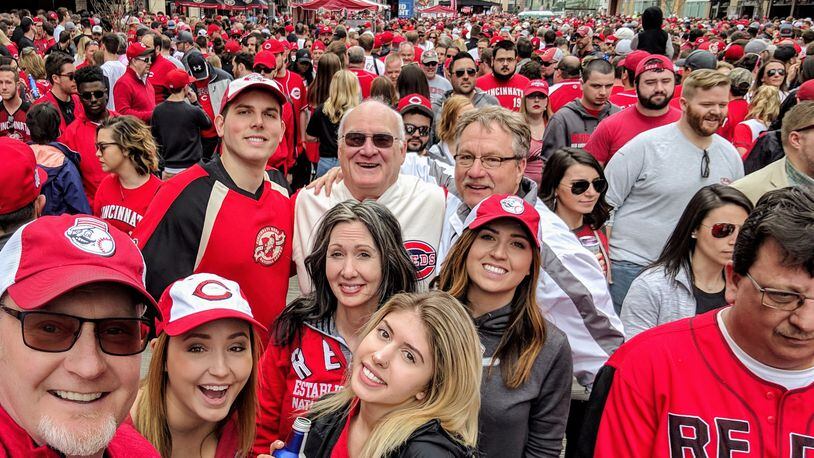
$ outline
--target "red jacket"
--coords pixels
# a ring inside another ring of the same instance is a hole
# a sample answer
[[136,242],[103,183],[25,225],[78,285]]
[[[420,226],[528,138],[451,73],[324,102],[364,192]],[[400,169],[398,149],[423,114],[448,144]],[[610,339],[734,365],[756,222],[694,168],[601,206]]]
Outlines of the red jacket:
[[168,72],[176,68],[175,64],[174,64],[159,53],[157,53],[148,73],[148,82],[153,85],[155,96],[155,103],[156,105],[164,101],[169,94],[169,90],[166,83],[165,78]]
[[711,457],[715,456],[796,457],[810,456],[805,451],[814,447],[814,426],[810,407],[814,402],[814,384],[790,391],[779,385],[760,379],[744,366],[734,354],[717,323],[717,316],[724,308],[701,315],[666,324],[642,333],[620,347],[606,363],[615,371],[600,423],[595,451],[595,457]]
[[[44,103],[51,103],[54,108],[56,108],[60,115],[60,124],[59,129],[63,133],[68,125],[59,107],[59,104],[55,96],[51,90],[46,93],[41,95],[41,97],[34,102],[35,104]],[[74,114],[75,118],[80,116],[80,114],[84,115],[84,109],[77,94],[72,94],[71,97],[74,103]]]
[[[45,445],[41,446],[36,445],[28,433],[13,420],[1,406],[0,409],[0,457],[21,458],[59,458],[64,455]],[[160,456],[152,445],[134,429],[132,425],[126,423],[120,425],[105,452],[105,456],[113,458],[120,457],[130,457],[159,458]]]
[[343,350],[344,345],[327,333],[319,329],[331,327],[324,323],[316,326],[307,323],[301,327],[301,340],[295,340],[291,345],[284,347],[269,345],[260,362],[259,371],[257,429],[254,449],[255,453],[268,453],[270,444],[276,439],[285,440],[291,429],[294,419],[308,409],[313,401],[325,394],[339,390],[343,385],[345,373],[348,365]]
[[[94,202],[96,191],[101,182],[108,174],[103,171],[96,155],[96,149],[95,145],[97,124],[89,120],[83,111],[77,115],[76,119],[66,128],[62,130],[62,134],[59,141],[80,154],[81,160],[79,164],[83,184],[88,200],[91,204]],[[119,114],[111,111],[108,116],[119,116]]]
[[128,67],[126,71],[117,81],[113,89],[115,108],[122,115],[131,115],[137,117],[149,125],[156,104],[154,88],[149,80],[145,82],[140,79],[132,68]]

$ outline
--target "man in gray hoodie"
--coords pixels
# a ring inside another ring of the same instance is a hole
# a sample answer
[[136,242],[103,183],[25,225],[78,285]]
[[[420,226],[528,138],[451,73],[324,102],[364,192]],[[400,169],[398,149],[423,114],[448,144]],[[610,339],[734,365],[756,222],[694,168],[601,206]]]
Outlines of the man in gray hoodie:
[[450,65],[450,79],[453,89],[445,94],[441,97],[434,99],[432,105],[435,119],[438,119],[443,104],[447,99],[453,95],[462,95],[470,99],[475,108],[492,105],[499,106],[497,98],[487,93],[476,87],[477,77],[477,66],[475,60],[467,53],[460,53],[452,58]]
[[602,59],[594,59],[585,64],[582,73],[582,97],[565,105],[554,114],[546,127],[543,139],[542,157],[547,160],[557,149],[564,147],[583,147],[601,120],[620,110],[608,101],[614,82],[614,69],[610,63]]

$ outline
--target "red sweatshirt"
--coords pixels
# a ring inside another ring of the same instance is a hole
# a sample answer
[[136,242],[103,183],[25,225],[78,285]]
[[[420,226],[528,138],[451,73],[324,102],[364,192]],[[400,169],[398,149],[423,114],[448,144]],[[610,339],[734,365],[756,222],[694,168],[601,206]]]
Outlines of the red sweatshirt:
[[131,115],[137,117],[149,125],[156,104],[154,88],[149,81],[144,81],[138,77],[133,69],[128,67],[126,71],[117,81],[113,90],[115,107],[118,112],[123,115]]
[[[54,108],[60,113],[60,124],[59,128],[61,132],[64,132],[68,124],[60,108],[60,106],[55,96],[51,90],[47,92],[34,102],[35,104],[44,103],[51,103]],[[76,118],[81,114],[84,114],[84,109],[77,94],[72,94],[71,97],[73,101],[73,113]]]
[[156,53],[154,60],[148,73],[148,82],[153,86],[155,95],[155,103],[156,105],[164,101],[169,92],[165,78],[167,74],[170,71],[178,67],[159,53]]
[[[97,124],[89,120],[83,111],[77,115],[76,119],[66,128],[62,130],[62,134],[59,141],[80,154],[81,160],[79,166],[82,177],[83,185],[89,202],[93,204],[96,192],[100,183],[108,174],[103,171],[96,155],[96,149],[95,145]],[[115,112],[109,112],[109,116],[120,116]]]

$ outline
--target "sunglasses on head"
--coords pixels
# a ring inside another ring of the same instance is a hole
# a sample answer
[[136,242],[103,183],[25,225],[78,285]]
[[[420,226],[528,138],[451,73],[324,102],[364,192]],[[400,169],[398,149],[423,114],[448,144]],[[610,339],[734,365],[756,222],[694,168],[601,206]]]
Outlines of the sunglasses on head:
[[378,148],[391,148],[396,138],[389,134],[382,133],[372,134],[367,134],[355,132],[350,132],[343,136],[346,145],[350,147],[362,147],[366,142],[367,138],[371,138],[374,146]]
[[599,193],[606,192],[608,185],[606,179],[598,178],[592,181],[584,180],[576,180],[571,183],[571,192],[575,195],[579,195],[584,193],[588,190],[590,186],[593,186],[594,190]]
[[476,75],[477,71],[477,69],[472,68],[468,68],[466,69],[461,69],[454,71],[455,76],[459,78],[463,77],[466,74],[470,76],[472,76]]
[[717,223],[710,226],[702,225],[711,229],[711,235],[715,238],[725,238],[729,236],[735,232],[735,230],[741,226],[730,223]]
[[79,94],[81,98],[85,100],[100,99],[104,97],[107,93],[104,91],[89,91],[87,92],[82,92]]
[[771,69],[766,72],[766,74],[770,77],[777,75],[784,76],[786,73],[784,69]]
[[411,124],[405,124],[405,131],[407,135],[412,135],[417,132],[419,136],[426,136],[429,134],[430,126],[418,126]]
[[101,350],[108,355],[121,356],[135,355],[142,352],[146,347],[153,329],[151,320],[144,318],[111,318],[89,319],[66,314],[40,311],[21,311],[0,305],[0,309],[21,322],[23,342],[28,347],[38,351],[56,353],[68,351],[73,347],[81,334],[84,322],[94,323],[94,333]]

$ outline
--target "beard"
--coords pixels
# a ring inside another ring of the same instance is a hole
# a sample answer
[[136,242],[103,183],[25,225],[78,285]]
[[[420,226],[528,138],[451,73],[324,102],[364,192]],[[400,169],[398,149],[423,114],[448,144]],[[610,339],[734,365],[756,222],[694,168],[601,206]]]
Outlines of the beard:
[[494,67],[492,67],[493,74],[494,78],[500,81],[506,81],[510,79],[514,74],[514,72],[513,71],[507,74],[503,74],[499,73],[499,69]]
[[418,153],[422,153],[426,148],[429,142],[429,140],[425,141],[427,142],[422,142],[420,146],[421,147],[416,148],[412,146],[413,142],[409,141],[408,140],[407,147],[407,152]]
[[[638,101],[644,108],[652,110],[659,110],[664,108],[668,106],[673,97],[674,93],[670,93],[668,96],[666,93],[655,93],[649,97],[645,97],[637,93]],[[664,97],[663,101],[659,103],[654,102],[654,99],[658,96]]]
[[66,455],[85,456],[93,455],[106,448],[115,435],[118,425],[112,414],[102,414],[97,416],[84,416],[75,419],[68,424],[59,423],[51,417],[46,415],[41,418],[37,428],[40,437],[50,446]]
[[[720,127],[724,119],[724,117],[720,115],[701,115],[696,112],[688,105],[685,113],[689,125],[694,131],[698,135],[706,137],[713,135]],[[715,122],[714,128],[704,128],[704,121],[710,121]]]

